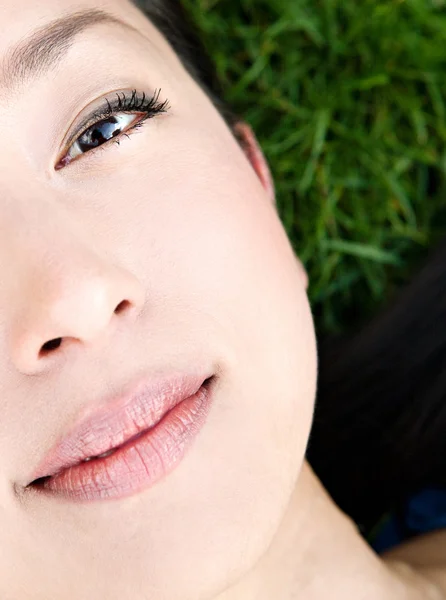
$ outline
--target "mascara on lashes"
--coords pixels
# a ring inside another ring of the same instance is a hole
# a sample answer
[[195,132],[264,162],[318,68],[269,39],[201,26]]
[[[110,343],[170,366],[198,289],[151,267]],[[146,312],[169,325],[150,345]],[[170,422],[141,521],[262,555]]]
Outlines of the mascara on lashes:
[[[147,101],[145,91],[140,98],[135,88],[128,97],[125,92],[115,92],[115,97],[111,101],[106,98],[103,101],[94,111],[84,118],[73,133],[64,144],[65,148],[68,148],[91,127],[115,114],[122,112],[146,113],[144,120],[155,116],[160,113],[166,112],[170,108],[168,99],[162,102],[158,101],[162,89],[157,90]],[[60,159],[59,163],[64,159]]]

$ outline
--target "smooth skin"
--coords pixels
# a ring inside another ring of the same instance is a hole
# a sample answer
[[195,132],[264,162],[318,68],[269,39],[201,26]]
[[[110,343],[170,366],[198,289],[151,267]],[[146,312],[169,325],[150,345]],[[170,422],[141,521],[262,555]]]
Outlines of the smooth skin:
[[[441,599],[446,595],[442,570],[446,543],[441,534],[402,548],[383,561],[364,542],[352,522],[334,504],[304,459],[313,415],[317,376],[317,353],[305,271],[295,255],[277,213],[272,177],[252,131],[241,123],[247,148],[244,154],[215,108],[153,25],[127,0],[69,2],[65,0],[3,0],[0,9],[0,104],[3,124],[0,151],[0,348],[1,419],[0,424],[0,597],[4,600],[247,600]],[[73,504],[26,489],[30,474],[58,438],[68,431],[78,415],[109,391],[117,391],[140,375],[191,369],[198,364],[210,367],[219,376],[213,406],[206,424],[182,463],[167,477],[139,495],[113,502]],[[103,98],[131,88],[147,92],[160,88],[171,110],[150,120],[120,145],[109,143],[100,151],[88,152],[60,170],[54,169],[77,122]],[[37,51],[35,32],[62,17],[100,8],[126,25],[105,21],[88,26],[50,67],[48,45]],[[41,353],[43,345],[60,337],[63,344]]]

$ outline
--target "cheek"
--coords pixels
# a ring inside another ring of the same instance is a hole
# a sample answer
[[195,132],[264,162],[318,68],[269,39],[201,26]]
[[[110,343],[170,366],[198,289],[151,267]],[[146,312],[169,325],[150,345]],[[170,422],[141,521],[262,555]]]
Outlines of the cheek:
[[[277,437],[279,426],[300,429],[280,438],[288,441],[293,436],[300,441],[300,455],[307,438],[312,414],[316,380],[316,353],[313,325],[301,270],[277,213],[250,164],[226,128],[212,122],[199,128],[195,125],[162,135],[170,142],[160,145],[157,162],[133,165],[134,177],[122,174],[122,188],[115,179],[113,193],[126,199],[117,227],[122,243],[132,254],[126,256],[140,278],[146,281],[156,311],[189,317],[176,327],[199,331],[208,336],[211,331],[231,350],[234,378],[241,378],[237,383],[251,390],[256,409],[249,418],[272,419]],[[271,397],[276,400],[259,410],[259,399]]]
[[[197,327],[203,326],[203,335],[215,332],[219,343],[230,349],[231,363],[229,371],[235,389],[242,390],[238,396],[245,418],[255,435],[262,435],[265,442],[262,453],[278,452],[289,461],[288,477],[293,473],[303,456],[310,429],[316,385],[316,346],[312,319],[301,270],[277,213],[255,173],[232,138],[220,131],[218,145],[213,136],[201,134],[199,150],[186,152],[186,143],[179,140],[172,172],[157,183],[160,221],[154,233],[155,255],[162,257],[163,265],[158,274],[166,294],[172,294],[190,315],[198,315]],[[194,327],[192,317],[188,325]]]

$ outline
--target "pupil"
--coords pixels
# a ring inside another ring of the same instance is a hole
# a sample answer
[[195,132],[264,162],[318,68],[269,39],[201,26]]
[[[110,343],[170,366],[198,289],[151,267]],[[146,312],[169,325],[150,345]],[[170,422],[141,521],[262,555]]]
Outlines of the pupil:
[[87,151],[100,145],[119,134],[121,130],[118,120],[114,117],[110,117],[105,120],[101,121],[90,128],[78,139],[79,148],[83,151]]

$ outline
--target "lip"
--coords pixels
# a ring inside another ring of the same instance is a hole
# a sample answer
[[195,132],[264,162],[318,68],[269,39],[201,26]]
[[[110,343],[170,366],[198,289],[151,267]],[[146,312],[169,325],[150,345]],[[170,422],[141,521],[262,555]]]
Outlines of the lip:
[[[148,487],[172,470],[179,462],[205,422],[209,410],[216,376],[210,372],[176,373],[168,378],[141,379],[120,397],[112,397],[101,403],[94,413],[82,418],[65,437],[57,442],[31,475],[29,487],[80,502],[120,498],[131,495]],[[97,456],[112,451],[107,457]]]

